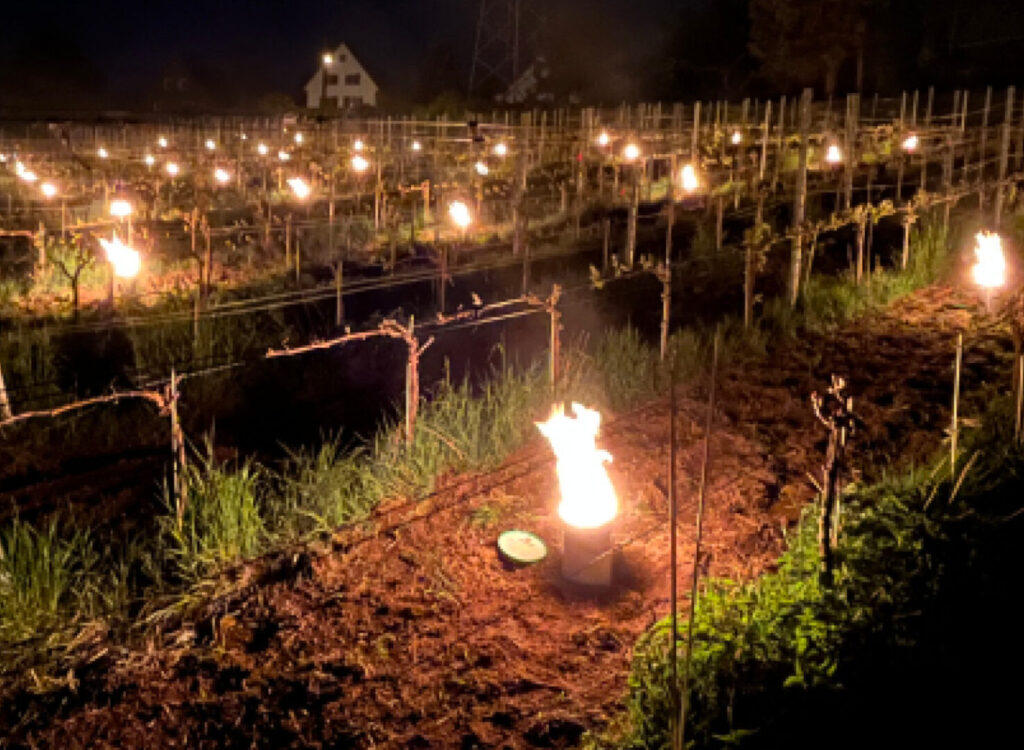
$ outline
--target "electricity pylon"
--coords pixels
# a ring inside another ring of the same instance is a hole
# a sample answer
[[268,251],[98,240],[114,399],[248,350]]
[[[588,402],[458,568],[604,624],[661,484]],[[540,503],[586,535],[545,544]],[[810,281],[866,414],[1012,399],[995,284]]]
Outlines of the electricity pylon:
[[480,6],[469,85],[469,96],[502,93],[511,86],[538,55],[542,19],[534,8],[535,0],[480,0]]

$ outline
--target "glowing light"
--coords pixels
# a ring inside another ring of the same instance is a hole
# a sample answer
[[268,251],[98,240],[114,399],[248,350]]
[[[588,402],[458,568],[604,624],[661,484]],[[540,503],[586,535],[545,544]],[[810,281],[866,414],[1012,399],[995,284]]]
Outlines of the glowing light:
[[363,157],[358,154],[352,157],[351,162],[352,169],[357,172],[360,173],[364,172],[369,166],[369,162]]
[[635,143],[628,143],[623,150],[623,155],[627,160],[632,161],[636,160],[640,154],[640,149]]
[[299,177],[288,178],[287,183],[297,198],[303,200],[309,196],[311,192],[309,184]]
[[691,193],[696,191],[700,185],[695,168],[691,164],[687,164],[682,167],[680,174],[680,183],[684,191]]
[[474,166],[476,173],[481,176],[485,176],[489,174],[489,169],[487,165],[482,161],[478,161]]
[[972,267],[972,276],[976,284],[986,289],[1001,287],[1005,283],[1006,265],[1001,238],[997,233],[979,232],[975,237],[977,243],[975,247],[976,262]]
[[104,147],[100,147],[97,151],[99,158],[105,159],[109,157],[109,153]]
[[296,132],[294,136],[294,140],[296,144],[302,144],[304,139],[303,134],[300,132]]
[[280,161],[286,161],[290,160],[290,154],[284,150],[280,150],[277,155]]
[[37,181],[38,177],[32,170],[27,169],[23,169],[19,176],[24,181],[30,183]]
[[411,149],[416,152],[418,152],[422,150],[422,146],[420,142],[418,141],[413,141],[411,145]]
[[742,135],[739,130],[732,132],[731,139],[731,143],[734,145],[739,145],[742,141]]
[[162,136],[158,138],[158,146],[161,148],[168,148],[168,138]]
[[206,149],[212,151],[216,149],[216,142],[212,139],[207,139],[204,144]]
[[915,134],[911,134],[906,137],[902,143],[902,146],[905,151],[912,152],[916,150],[919,144],[919,137]]
[[132,278],[138,275],[141,268],[141,257],[139,252],[121,242],[115,235],[111,242],[100,237],[99,241],[105,252],[108,260],[112,267],[116,276],[124,278]]
[[155,163],[155,157],[150,154],[146,154],[144,157],[144,162],[148,167],[152,167]]
[[119,218],[125,218],[132,214],[133,209],[132,205],[128,200],[122,199],[115,199],[110,202],[109,209],[109,214],[114,217]]
[[246,133],[241,133],[240,136],[240,138],[242,141],[246,141],[247,139],[248,138]]
[[260,142],[257,146],[257,152],[262,156],[266,156],[269,150],[266,144]]
[[832,165],[842,163],[842,154],[839,148],[835,143],[828,146],[825,158],[826,162]]
[[503,157],[507,155],[508,151],[507,145],[502,142],[498,142],[494,147],[493,152],[496,156]]
[[333,55],[329,53],[324,53],[322,56],[322,63],[325,65],[332,65],[334,61]]
[[364,148],[364,142],[360,139],[356,139],[353,144],[353,149],[356,151],[362,151]]
[[468,227],[472,220],[468,206],[463,201],[455,201],[449,204],[448,210],[449,216],[453,222],[463,230]]
[[55,196],[58,191],[55,185],[49,182],[44,182],[40,187],[42,194],[47,198],[51,198]]
[[225,184],[231,179],[231,175],[228,171],[223,168],[218,167],[214,171],[214,179],[220,184]]
[[588,409],[577,402],[571,406],[575,419],[564,414],[564,405],[556,405],[547,421],[536,425],[548,440],[556,456],[556,471],[558,476],[561,498],[558,508],[559,515],[565,523],[578,528],[597,528],[613,520],[618,513],[618,500],[604,465],[612,460],[610,453],[595,446],[601,418],[599,411]]
[[596,140],[597,144],[602,147],[606,147],[610,142],[610,135],[606,132],[602,131],[599,135]]
[[25,166],[19,159],[15,165],[15,172],[19,177],[23,175],[26,170]]
[[0,153],[0,163],[6,163],[7,161],[7,156],[4,154]]
[[166,172],[173,177],[178,175],[180,171],[180,168],[178,164],[174,162],[168,162],[165,167]]

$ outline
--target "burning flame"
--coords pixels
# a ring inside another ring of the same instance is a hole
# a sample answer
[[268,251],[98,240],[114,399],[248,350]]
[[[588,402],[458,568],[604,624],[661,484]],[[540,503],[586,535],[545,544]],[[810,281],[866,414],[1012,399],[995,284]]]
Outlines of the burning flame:
[[902,143],[902,147],[908,152],[912,152],[916,150],[919,144],[919,137],[915,134],[911,134],[906,137]]
[[454,201],[449,205],[448,210],[450,217],[454,223],[464,230],[468,227],[472,219],[468,206],[462,201]]
[[742,134],[738,131],[734,131],[731,137],[731,143],[734,145],[739,145],[742,140]]
[[1006,264],[1000,236],[996,233],[980,232],[975,237],[977,243],[975,250],[977,262],[972,267],[972,275],[975,283],[982,287],[989,289],[1002,286],[1005,281]]
[[699,188],[699,182],[695,168],[691,164],[687,164],[682,167],[680,178],[681,185],[684,191],[692,193]]
[[110,215],[117,218],[125,218],[132,214],[133,209],[132,205],[128,200],[122,199],[115,199],[110,202],[109,209]]
[[287,183],[293,192],[295,196],[301,200],[304,199],[310,195],[311,191],[309,184],[299,177],[288,178]]
[[107,255],[107,259],[111,264],[116,276],[126,278],[133,278],[139,273],[141,266],[141,257],[139,252],[121,242],[116,236],[110,241],[99,238],[100,243]]
[[828,146],[825,158],[826,162],[830,164],[839,164],[842,160],[842,154],[838,146],[834,144]]
[[537,425],[542,434],[548,439],[557,458],[556,469],[559,480],[561,499],[558,510],[560,516],[567,524],[579,528],[597,528],[610,522],[617,514],[619,501],[603,464],[613,459],[608,452],[597,448],[595,442],[600,425],[601,414],[574,402],[571,408],[576,418],[565,416],[564,405],[556,405],[549,420]]

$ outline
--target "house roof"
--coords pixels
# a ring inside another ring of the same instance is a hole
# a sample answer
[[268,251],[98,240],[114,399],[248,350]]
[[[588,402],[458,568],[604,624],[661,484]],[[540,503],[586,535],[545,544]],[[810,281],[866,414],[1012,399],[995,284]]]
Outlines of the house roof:
[[[359,68],[361,72],[374,89],[379,90],[379,86],[356,55],[352,51],[346,43],[342,42],[335,47],[332,52],[336,57],[344,54],[354,62]],[[305,90],[318,84],[318,77],[324,71],[322,66],[315,71],[313,75],[305,85]]]

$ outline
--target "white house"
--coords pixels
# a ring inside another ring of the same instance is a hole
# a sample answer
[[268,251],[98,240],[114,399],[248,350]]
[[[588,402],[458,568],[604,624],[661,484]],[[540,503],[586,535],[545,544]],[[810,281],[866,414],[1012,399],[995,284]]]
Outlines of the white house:
[[324,107],[328,109],[347,109],[362,106],[376,106],[378,87],[345,43],[341,43],[331,52],[324,55],[320,67],[305,86],[307,107],[313,109],[320,109],[322,96]]

